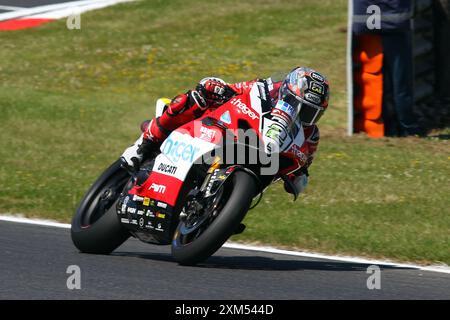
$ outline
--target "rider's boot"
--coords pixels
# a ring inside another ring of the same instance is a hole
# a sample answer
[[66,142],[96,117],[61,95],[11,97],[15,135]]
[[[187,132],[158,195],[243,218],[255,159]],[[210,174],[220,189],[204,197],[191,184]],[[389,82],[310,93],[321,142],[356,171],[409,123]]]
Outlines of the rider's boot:
[[[153,141],[152,136],[150,136],[144,131],[134,144],[129,147],[125,150],[120,158],[121,163],[123,167],[129,171],[130,173],[134,173],[138,171],[140,166],[144,160],[150,156],[152,152],[157,149],[160,143]],[[142,130],[142,124],[141,127]]]

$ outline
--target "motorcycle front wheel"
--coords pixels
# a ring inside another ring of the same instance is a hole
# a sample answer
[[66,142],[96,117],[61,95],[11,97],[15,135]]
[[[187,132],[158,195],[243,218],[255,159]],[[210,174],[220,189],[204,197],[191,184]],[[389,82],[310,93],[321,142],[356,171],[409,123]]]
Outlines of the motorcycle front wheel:
[[118,247],[130,236],[129,232],[122,227],[118,218],[116,210],[116,205],[119,197],[126,184],[130,179],[129,174],[120,166],[120,162],[116,161],[99,177],[87,192],[81,201],[72,220],[71,229],[71,236],[73,243],[81,252],[97,254],[108,254]]
[[253,198],[257,193],[257,187],[255,179],[249,174],[244,171],[237,171],[229,178],[218,192],[210,211],[205,213],[195,221],[190,221],[189,217],[185,220],[180,222],[176,230],[172,243],[172,255],[177,262],[183,265],[193,265],[205,260],[213,254],[223,245],[239,226],[240,223],[245,216],[251,204]]

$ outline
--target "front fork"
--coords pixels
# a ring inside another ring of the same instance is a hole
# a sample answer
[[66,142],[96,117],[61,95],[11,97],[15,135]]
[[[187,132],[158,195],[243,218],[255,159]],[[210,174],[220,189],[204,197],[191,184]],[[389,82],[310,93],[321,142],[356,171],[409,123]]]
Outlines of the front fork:
[[217,173],[220,169],[220,157],[215,157],[214,161],[207,171],[207,175],[204,179],[200,189],[195,190],[191,191],[189,205],[182,210],[180,214],[180,220],[185,221],[187,217],[191,214],[195,214],[194,210],[195,211],[203,210],[205,206],[205,200],[213,195],[211,191],[212,186],[216,180]]

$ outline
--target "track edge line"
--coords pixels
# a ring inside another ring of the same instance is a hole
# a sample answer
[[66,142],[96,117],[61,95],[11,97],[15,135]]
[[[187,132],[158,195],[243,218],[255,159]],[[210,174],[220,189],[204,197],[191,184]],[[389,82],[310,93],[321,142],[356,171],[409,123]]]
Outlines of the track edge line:
[[[374,260],[366,258],[348,256],[332,255],[310,252],[286,250],[268,246],[262,246],[248,245],[229,241],[223,245],[224,248],[241,250],[254,251],[285,255],[331,260],[344,262],[365,264],[387,266],[391,266],[401,268],[408,268],[426,271],[450,274],[450,267],[446,265],[439,265],[423,266],[412,264],[394,263],[396,262],[381,260]],[[61,223],[57,221],[33,218],[28,218],[23,215],[4,214],[0,214],[0,221],[29,224],[59,228],[70,229],[70,224]]]

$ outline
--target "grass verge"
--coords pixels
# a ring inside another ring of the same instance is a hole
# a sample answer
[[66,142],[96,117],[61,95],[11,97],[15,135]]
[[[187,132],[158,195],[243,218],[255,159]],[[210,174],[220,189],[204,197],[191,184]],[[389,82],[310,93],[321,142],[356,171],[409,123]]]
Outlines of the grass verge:
[[294,204],[277,184],[266,193],[261,204],[246,217],[247,231],[234,240],[334,253],[352,254],[425,263],[450,262],[449,166],[450,162],[448,140],[411,138],[370,140],[363,136],[345,137],[345,33],[338,31],[346,26],[346,0],[284,1],[265,0],[254,3],[239,1],[166,1],[152,0],[119,5],[82,15],[81,30],[67,30],[62,20],[35,29],[0,33],[0,129],[0,212],[22,212],[28,215],[68,221],[81,197],[93,181],[137,136],[139,121],[152,115],[154,102],[158,96],[172,96],[189,88],[206,75],[220,76],[230,82],[262,77],[300,65],[308,65],[327,74],[332,85],[332,106],[320,123],[322,138],[317,158],[311,169],[311,183],[306,193]]

